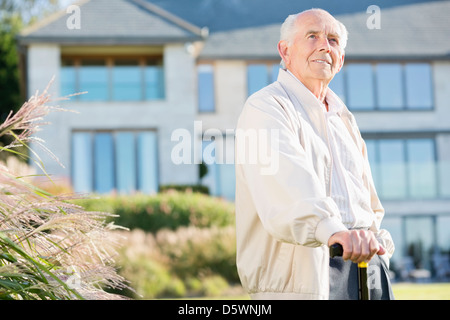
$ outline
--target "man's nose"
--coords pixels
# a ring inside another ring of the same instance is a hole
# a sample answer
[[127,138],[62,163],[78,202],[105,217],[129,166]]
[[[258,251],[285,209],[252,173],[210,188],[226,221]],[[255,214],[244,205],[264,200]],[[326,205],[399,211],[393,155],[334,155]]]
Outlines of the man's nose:
[[323,52],[323,51],[327,53],[331,52],[331,47],[328,39],[326,38],[321,38],[321,41],[319,43],[319,51]]

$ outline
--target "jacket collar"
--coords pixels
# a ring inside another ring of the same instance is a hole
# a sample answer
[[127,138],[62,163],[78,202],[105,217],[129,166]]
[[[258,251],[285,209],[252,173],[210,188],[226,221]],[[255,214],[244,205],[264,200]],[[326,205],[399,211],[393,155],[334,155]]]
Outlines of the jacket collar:
[[[300,103],[304,110],[309,115],[321,113],[321,115],[324,111],[324,106],[317,98],[304,84],[288,71],[280,68],[277,81],[281,83],[291,99],[295,97],[296,100]],[[350,113],[345,105],[339,97],[328,87],[327,98],[337,107],[339,115],[349,116]]]
[[318,110],[322,112],[324,107],[323,105],[314,95],[304,84],[288,71],[283,69],[279,70],[278,80],[283,86],[287,90],[290,97],[295,96],[296,100],[301,103],[304,108],[311,109],[314,111]]
[[[324,118],[324,106],[309,89],[308,89],[294,76],[284,69],[280,69],[277,81],[281,84],[289,97],[293,102],[295,109],[309,118],[310,121],[322,137],[322,138],[327,139],[327,133]],[[356,136],[351,125],[354,124],[354,119],[349,110],[337,95],[329,88],[328,89],[327,97],[330,96],[334,102],[340,105],[339,112],[347,127],[356,142]]]

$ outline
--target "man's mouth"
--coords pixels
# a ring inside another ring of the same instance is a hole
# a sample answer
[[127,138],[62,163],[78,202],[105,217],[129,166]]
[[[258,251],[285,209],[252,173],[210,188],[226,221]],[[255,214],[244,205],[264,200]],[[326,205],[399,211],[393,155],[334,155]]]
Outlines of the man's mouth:
[[328,61],[324,59],[314,59],[316,60],[311,60],[316,63],[321,63],[331,65],[331,62]]

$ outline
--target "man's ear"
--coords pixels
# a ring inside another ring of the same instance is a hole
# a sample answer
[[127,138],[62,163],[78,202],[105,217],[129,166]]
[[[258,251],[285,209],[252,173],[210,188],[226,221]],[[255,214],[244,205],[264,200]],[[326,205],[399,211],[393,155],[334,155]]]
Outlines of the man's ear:
[[345,53],[344,55],[343,53],[340,59],[340,64],[338,70],[338,72],[341,70],[344,64]]
[[279,41],[277,46],[279,54],[283,60],[286,66],[288,65],[290,61],[289,48],[287,44],[287,41],[283,40]]

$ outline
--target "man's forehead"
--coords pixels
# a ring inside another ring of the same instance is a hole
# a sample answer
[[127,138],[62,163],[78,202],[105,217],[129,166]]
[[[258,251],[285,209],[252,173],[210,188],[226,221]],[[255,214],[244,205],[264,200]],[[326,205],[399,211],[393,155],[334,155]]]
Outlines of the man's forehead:
[[322,33],[329,35],[339,35],[339,30],[340,30],[338,22],[331,15],[327,14],[312,12],[304,12],[298,16],[296,23],[298,28],[306,34],[313,33],[317,34]]

